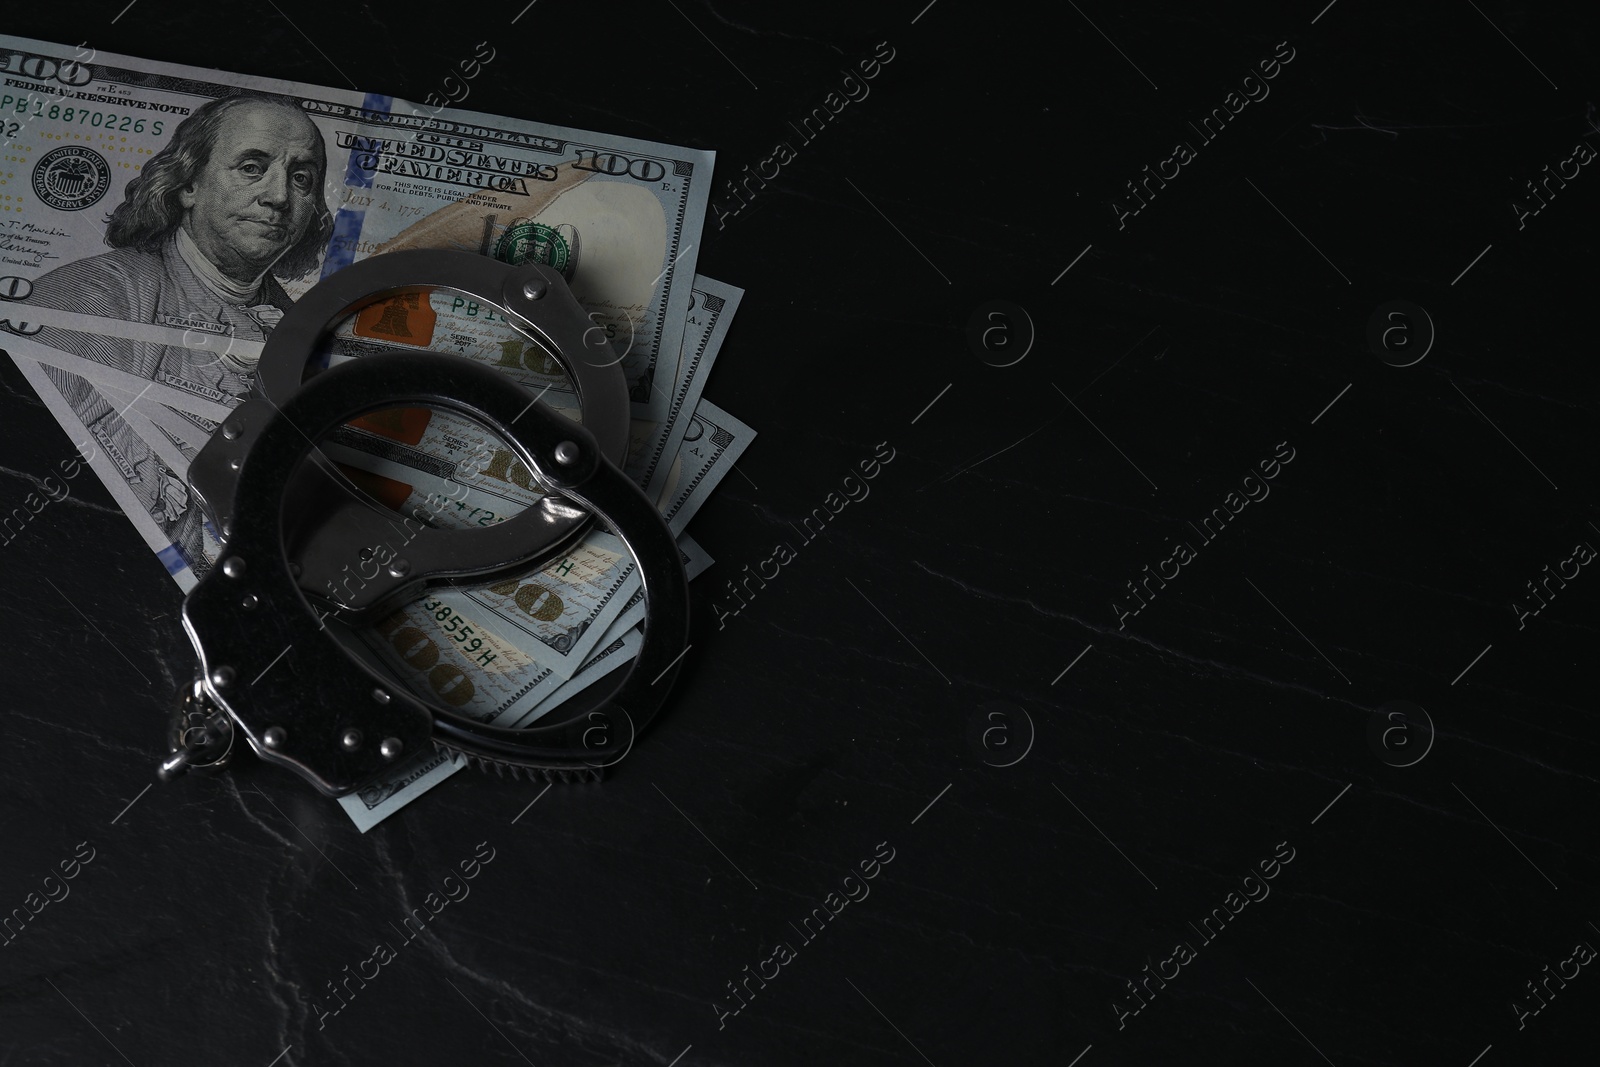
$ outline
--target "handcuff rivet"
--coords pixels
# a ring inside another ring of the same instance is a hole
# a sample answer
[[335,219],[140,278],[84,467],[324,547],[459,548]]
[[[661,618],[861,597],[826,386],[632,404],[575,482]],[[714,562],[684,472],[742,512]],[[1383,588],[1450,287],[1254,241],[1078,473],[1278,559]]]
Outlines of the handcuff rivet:
[[231,556],[222,563],[222,571],[229,578],[239,578],[245,573],[246,567],[245,560],[239,556]]
[[399,738],[390,737],[381,742],[379,749],[380,755],[386,760],[392,761],[400,756],[404,746]]
[[529,300],[539,300],[545,296],[548,288],[547,283],[542,279],[535,278],[528,281],[522,289],[523,296]]
[[223,437],[228,440],[234,440],[241,436],[242,430],[236,422],[232,420],[228,420],[223,423],[222,430]]
[[230,685],[235,679],[235,672],[230,666],[222,665],[213,669],[210,674],[209,679],[214,688],[224,688]]
[[345,731],[341,734],[340,742],[343,748],[347,750],[354,751],[360,747],[363,739],[361,731],[353,728]]
[[554,450],[554,456],[558,464],[565,466],[570,466],[576,463],[580,457],[579,447],[573,442],[569,440],[558,443]]
[[388,572],[391,577],[398,579],[406,577],[411,572],[411,565],[405,558],[396,558],[389,565]]
[[282,747],[287,739],[287,734],[284,728],[277,726],[273,726],[264,731],[262,738],[262,744],[267,748],[276,750]]
[[390,703],[391,698],[390,694],[381,688],[375,688],[372,692],[373,699],[380,705],[386,705]]
[[259,599],[257,595],[252,593],[244,596],[241,601],[241,608],[245,610],[252,610],[259,605]]

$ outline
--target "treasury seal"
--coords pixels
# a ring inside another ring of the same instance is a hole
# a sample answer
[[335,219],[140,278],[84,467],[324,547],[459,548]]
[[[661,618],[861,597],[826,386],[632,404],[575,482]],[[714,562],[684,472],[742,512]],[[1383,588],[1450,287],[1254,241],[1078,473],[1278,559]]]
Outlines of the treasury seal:
[[57,148],[43,155],[35,166],[32,177],[33,192],[47,205],[65,211],[81,210],[99,202],[111,185],[110,167],[100,154],[86,147],[68,145]]
[[494,258],[513,265],[532,262],[546,265],[560,273],[569,281],[576,266],[577,228],[565,224],[555,227],[525,220],[512,223],[495,244],[492,254]]

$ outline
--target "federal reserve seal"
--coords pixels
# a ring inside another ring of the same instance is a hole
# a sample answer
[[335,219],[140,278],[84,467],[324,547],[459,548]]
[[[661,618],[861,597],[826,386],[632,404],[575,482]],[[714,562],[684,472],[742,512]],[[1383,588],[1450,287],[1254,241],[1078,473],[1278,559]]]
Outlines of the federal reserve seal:
[[47,205],[65,211],[82,210],[98,202],[109,189],[111,182],[110,166],[100,154],[84,146],[62,146],[43,155],[35,166],[32,177],[34,193]]
[[578,236],[576,228],[568,224],[562,224],[556,227],[529,221],[519,221],[512,224],[495,244],[492,254],[498,260],[514,265],[532,262],[546,265],[560,273],[569,281],[576,266]]

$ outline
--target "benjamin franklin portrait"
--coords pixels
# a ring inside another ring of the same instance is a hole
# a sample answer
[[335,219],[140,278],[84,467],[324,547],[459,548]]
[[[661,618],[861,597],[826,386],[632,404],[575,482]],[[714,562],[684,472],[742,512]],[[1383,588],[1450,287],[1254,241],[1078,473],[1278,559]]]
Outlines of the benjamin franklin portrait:
[[[105,238],[112,251],[63,265],[35,280],[30,304],[135,322],[262,342],[291,303],[279,279],[296,279],[316,269],[334,224],[323,192],[326,161],[322,135],[293,102],[260,95],[244,95],[205,103],[177,127],[171,141],[145,164],[107,220]],[[195,569],[204,570],[201,518],[174,463],[164,461],[85,379],[50,367],[48,373],[150,515]],[[230,405],[252,387],[255,359],[48,327],[37,335],[37,341],[215,403]],[[168,456],[193,457],[190,443],[159,442]],[[209,421],[183,413],[197,422],[196,438],[203,440]]]

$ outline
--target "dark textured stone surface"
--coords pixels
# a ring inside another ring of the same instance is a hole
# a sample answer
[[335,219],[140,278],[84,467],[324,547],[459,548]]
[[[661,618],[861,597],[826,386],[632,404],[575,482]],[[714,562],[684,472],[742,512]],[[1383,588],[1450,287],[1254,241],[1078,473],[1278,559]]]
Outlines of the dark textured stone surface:
[[[110,3],[7,10],[4,31],[158,59],[423,98],[485,37],[498,49],[468,107],[716,149],[723,178],[755,165],[883,39],[897,54],[856,102],[702,246],[701,270],[749,290],[708,394],[762,434],[691,528],[718,562],[696,588],[695,647],[674,706],[603,788],[540,789],[463,773],[366,836],[294,778],[260,769],[150,789],[171,692],[191,668],[175,590],[100,487],[83,484],[0,550],[11,605],[0,770],[0,913],[17,906],[84,840],[93,862],[0,953],[0,1064],[583,1064],[1069,1063],[1372,1064],[1582,1062],[1600,982],[1583,970],[1520,1029],[1511,1003],[1596,931],[1593,655],[1599,578],[1584,571],[1520,631],[1510,602],[1595,529],[1592,233],[1600,180],[1586,168],[1519,232],[1511,198],[1593,132],[1593,33],[1575,11],[1424,4],[1406,13],[1348,0],[1242,13],[1230,6],[1065,7],[1044,19],[1029,5],[764,5],[536,3],[439,7],[287,1],[245,10],[173,0]],[[1270,87],[1119,232],[1109,202],[1286,38],[1297,52]],[[0,371],[1,503],[8,510],[71,446],[8,360]],[[995,297],[1025,306],[1040,334],[1023,363],[994,369],[967,349],[968,315]],[[1426,306],[1439,338],[1421,364],[1394,369],[1366,350],[1368,316],[1394,298]],[[1369,718],[1393,699],[1424,706],[1438,737],[1415,767],[1386,767],[1368,744]],[[1189,530],[1283,440],[1296,457],[1211,545]],[[898,456],[810,545],[791,528],[884,440]],[[883,841],[895,859],[812,943],[792,929]],[[1295,857],[1211,944],[1192,929],[1283,841]],[[1178,538],[1198,554],[1123,630],[1110,603]],[[412,941],[395,928],[482,841],[495,859]],[[783,540],[798,556],[719,628],[723,584]],[[713,1003],[782,941],[797,955],[723,1028]],[[1114,1005],[1181,940],[1196,954],[1122,1030]],[[397,953],[337,1016],[325,989],[382,941]]]

